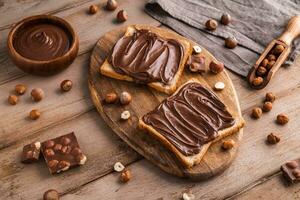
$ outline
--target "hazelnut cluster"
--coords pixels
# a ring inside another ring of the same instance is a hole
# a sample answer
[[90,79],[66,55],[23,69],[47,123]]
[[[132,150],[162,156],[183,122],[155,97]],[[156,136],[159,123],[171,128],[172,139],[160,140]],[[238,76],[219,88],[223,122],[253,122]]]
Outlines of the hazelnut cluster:
[[[118,5],[117,1],[115,0],[107,0],[105,8],[106,10],[113,11],[117,9]],[[118,22],[124,22],[128,19],[128,15],[126,11],[125,10],[121,10],[119,11],[118,12],[116,18]],[[96,5],[91,5],[89,8],[89,13],[92,14],[92,15],[97,13],[98,11],[98,6]]]
[[284,50],[285,48],[283,45],[279,44],[278,44],[274,46],[266,57],[261,62],[255,72],[256,77],[252,80],[252,84],[253,86],[257,86],[261,85],[266,77],[267,77],[268,73],[272,68],[276,62],[276,61],[281,54]]

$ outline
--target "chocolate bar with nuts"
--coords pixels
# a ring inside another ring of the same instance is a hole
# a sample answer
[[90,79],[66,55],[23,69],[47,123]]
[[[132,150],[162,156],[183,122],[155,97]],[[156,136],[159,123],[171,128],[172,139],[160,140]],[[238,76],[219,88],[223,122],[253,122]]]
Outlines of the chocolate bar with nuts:
[[23,149],[22,155],[21,157],[21,161],[24,163],[30,163],[35,162],[39,160],[41,145],[41,143],[39,142],[35,142],[24,146]]
[[285,179],[291,183],[295,183],[300,181],[300,159],[295,159],[297,160],[292,160],[287,162],[281,166],[281,171],[282,171],[285,178]]
[[50,172],[51,173],[53,174],[68,170],[68,169],[76,166],[85,164],[87,158],[86,157],[82,152],[81,148],[80,148],[76,137],[74,133],[74,132],[67,134],[44,142],[43,141],[41,150],[43,155],[45,159]]

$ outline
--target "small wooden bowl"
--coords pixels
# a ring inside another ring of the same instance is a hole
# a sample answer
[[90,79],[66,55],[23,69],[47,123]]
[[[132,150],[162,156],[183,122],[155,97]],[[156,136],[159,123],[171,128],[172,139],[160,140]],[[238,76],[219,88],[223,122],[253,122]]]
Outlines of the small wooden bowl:
[[[7,43],[8,49],[9,54],[14,64],[18,67],[25,72],[32,74],[39,75],[51,75],[59,72],[65,69],[73,62],[76,57],[78,53],[79,45],[78,37],[73,29],[69,23],[61,18],[55,16],[47,15],[35,15],[37,16],[32,16],[24,19],[17,23],[12,29],[9,34]],[[16,50],[14,46],[14,40],[16,37],[17,33],[27,26],[31,26],[35,24],[39,24],[40,23],[46,23],[56,25],[63,29],[69,36],[70,42],[70,47],[68,51],[63,55],[59,57],[53,59],[42,61],[30,59],[23,56],[19,54]]]

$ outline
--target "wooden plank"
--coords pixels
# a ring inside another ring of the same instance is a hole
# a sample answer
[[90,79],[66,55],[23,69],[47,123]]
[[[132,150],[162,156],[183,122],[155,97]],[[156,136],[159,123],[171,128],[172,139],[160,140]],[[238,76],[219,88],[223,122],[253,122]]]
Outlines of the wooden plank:
[[[296,132],[299,130],[298,115],[300,111],[300,106],[298,102],[300,101],[300,80],[296,78],[299,77],[300,73],[297,67],[300,63],[299,57],[297,62],[293,67],[280,69],[280,73],[277,74],[267,88],[261,91],[246,90],[243,86],[237,84],[247,84],[246,82],[233,78],[239,92],[246,123],[243,139],[240,147],[238,156],[229,169],[219,176],[213,179],[206,181],[197,183],[186,180],[176,178],[166,174],[151,165],[145,160],[135,163],[130,166],[133,176],[132,181],[125,185],[120,185],[117,181],[117,174],[111,174],[80,188],[76,191],[66,195],[64,199],[70,199],[79,198],[83,196],[88,199],[96,199],[100,196],[106,199],[117,199],[121,197],[124,199],[169,199],[180,198],[183,192],[189,190],[196,195],[196,199],[218,199],[232,196],[250,185],[255,183],[277,172],[281,164],[288,160],[299,157],[300,151],[300,135]],[[264,114],[260,120],[252,120],[249,115],[252,105],[259,105],[263,99],[264,93],[269,90],[275,92],[279,98],[275,101],[273,110],[269,114]],[[274,131],[279,133],[281,137],[281,142],[273,146],[267,145],[265,141],[267,134]],[[276,114],[281,112],[287,113],[290,118],[290,122],[284,126],[280,126],[275,123]],[[288,76],[289,81],[286,81]]]
[[[69,22],[73,26],[79,37],[79,54],[87,52],[93,47],[100,36],[111,29],[125,25],[137,23],[143,23],[151,25],[159,25],[160,23],[149,16],[143,11],[144,7],[145,1],[135,0],[129,1],[127,0],[119,2],[119,9],[124,9],[128,12],[129,18],[126,22],[121,24],[115,22],[115,19],[117,11],[111,12],[112,11],[107,11],[102,8],[100,8],[98,13],[94,15],[91,15],[86,12],[91,4],[95,4],[103,6],[107,0],[102,0],[100,4],[99,1],[95,0],[84,4],[80,4],[76,7],[72,7],[71,9],[63,10],[55,14],[56,15],[62,17]],[[9,29],[1,30],[0,32],[0,84],[2,84],[21,77],[25,75],[22,71],[15,67],[9,58],[7,53],[6,46],[6,42]],[[134,4],[136,6],[131,6]]]
[[280,200],[295,199],[299,199],[300,197],[300,186],[299,184],[289,185],[283,177],[281,172],[280,172],[258,183],[252,188],[250,190],[234,196],[227,199],[237,199],[242,200],[255,199],[266,200],[273,199]]
[[[1,109],[0,116],[0,149],[5,147],[22,139],[39,130],[47,128],[47,127],[84,113],[93,108],[89,95],[86,82],[88,70],[87,68],[88,64],[89,55],[85,53],[85,55],[78,57],[72,65],[64,72],[54,76],[48,77],[38,77],[29,75],[17,80],[12,81],[0,86],[0,90],[3,95],[0,96],[0,111]],[[13,93],[14,86],[19,83],[22,83],[28,86],[28,91],[22,96],[20,96],[20,100],[18,104],[14,106],[8,104],[7,99],[9,93]],[[45,93],[45,98],[40,102],[36,103],[31,100],[30,93],[31,89],[36,87],[39,87],[43,89]],[[62,93],[59,88],[60,82],[65,79],[70,79],[75,83],[71,91],[67,93]],[[41,117],[35,121],[28,119],[28,114],[33,109],[39,109],[42,113]]]
[[[74,189],[106,174],[112,172],[114,163],[119,161],[126,165],[140,158],[138,154],[136,153],[118,138],[106,125],[101,119],[96,111],[94,110],[81,116],[62,124],[46,130],[37,133],[27,138],[8,148],[1,150],[0,166],[0,187],[1,199],[41,199],[44,191],[53,188],[58,190],[63,193]],[[57,175],[50,175],[43,158],[37,163],[25,165],[20,162],[20,157],[23,145],[37,140],[42,141],[49,139],[71,132],[75,132],[82,150],[86,154],[88,159],[85,165]]]

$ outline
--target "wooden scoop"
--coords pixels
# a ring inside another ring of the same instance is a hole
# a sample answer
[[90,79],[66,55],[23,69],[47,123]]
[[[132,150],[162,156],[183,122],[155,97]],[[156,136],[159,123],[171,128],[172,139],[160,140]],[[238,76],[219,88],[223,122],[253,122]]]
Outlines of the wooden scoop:
[[[290,48],[291,43],[296,37],[300,35],[300,16],[293,16],[290,20],[284,32],[278,39],[274,39],[267,47],[256,62],[254,66],[250,70],[247,77],[248,82],[251,88],[257,89],[261,89],[265,87],[269,82],[273,76],[286,59],[291,51],[291,46]],[[284,48],[282,52],[278,53],[277,45],[282,45]],[[269,61],[264,61],[265,58]],[[274,56],[270,56],[270,54],[275,55]],[[272,57],[276,56],[275,57],[275,60]]]

